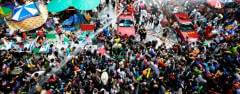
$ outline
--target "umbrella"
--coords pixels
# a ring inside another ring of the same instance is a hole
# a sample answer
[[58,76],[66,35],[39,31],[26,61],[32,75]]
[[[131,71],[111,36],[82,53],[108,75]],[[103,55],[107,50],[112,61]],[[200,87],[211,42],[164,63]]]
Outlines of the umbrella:
[[75,3],[71,3],[73,4],[71,5],[77,9],[82,10],[91,10],[95,8],[100,4],[100,0],[73,0],[71,1]]
[[12,10],[11,9],[6,7],[0,6],[0,15],[7,16],[11,14],[12,12]]
[[49,3],[48,3],[47,7],[48,11],[55,13],[58,12],[62,11],[68,8],[71,4],[71,0],[53,0]]
[[14,7],[13,13],[12,20],[19,21],[21,21],[34,16],[38,15],[39,13],[38,6],[37,8],[38,3],[32,2],[21,6],[19,6],[15,8]]
[[38,6],[41,13],[40,14],[40,15],[34,17],[28,18],[22,21],[15,21],[7,20],[7,24],[11,30],[16,30],[21,29],[23,31],[27,31],[35,29],[40,27],[46,22],[48,17],[48,13],[47,9],[43,3],[39,3],[39,6]]
[[221,2],[218,0],[207,0],[207,4],[211,6],[211,7],[218,8],[219,9],[223,7]]

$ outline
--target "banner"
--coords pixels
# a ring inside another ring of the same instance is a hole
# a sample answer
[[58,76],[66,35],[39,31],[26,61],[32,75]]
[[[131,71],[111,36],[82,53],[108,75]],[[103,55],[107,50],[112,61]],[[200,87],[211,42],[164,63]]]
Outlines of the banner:
[[93,31],[96,27],[96,25],[94,24],[80,24],[80,29],[83,31]]

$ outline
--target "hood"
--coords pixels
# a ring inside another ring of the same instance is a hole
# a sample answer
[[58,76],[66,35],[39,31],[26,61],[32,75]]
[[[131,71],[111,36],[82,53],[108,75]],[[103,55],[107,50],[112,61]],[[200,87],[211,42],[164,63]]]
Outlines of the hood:
[[188,37],[188,41],[194,42],[198,40],[199,38],[199,36],[197,32],[195,31],[189,31],[185,32],[182,32],[182,33],[184,37],[184,39],[187,39]]
[[117,29],[117,33],[118,33],[122,36],[126,35],[129,36],[135,36],[135,28],[133,27],[118,27]]

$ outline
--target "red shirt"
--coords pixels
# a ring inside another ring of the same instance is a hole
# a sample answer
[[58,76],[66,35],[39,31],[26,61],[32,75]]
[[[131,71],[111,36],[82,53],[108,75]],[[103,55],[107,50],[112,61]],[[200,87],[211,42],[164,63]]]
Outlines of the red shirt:
[[39,31],[38,33],[37,31],[37,35],[42,37],[43,35],[44,37],[44,32],[43,31]]
[[205,30],[205,35],[208,36],[210,35],[212,30],[213,30],[213,27],[211,26],[207,26]]

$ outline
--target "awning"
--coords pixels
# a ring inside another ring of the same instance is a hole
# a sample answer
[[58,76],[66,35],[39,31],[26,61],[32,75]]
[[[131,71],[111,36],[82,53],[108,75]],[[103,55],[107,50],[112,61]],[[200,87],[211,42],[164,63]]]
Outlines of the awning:
[[100,4],[100,0],[72,0],[73,3],[72,4],[73,7],[79,10],[91,10],[95,8]]
[[64,10],[68,8],[68,6],[69,8],[72,2],[72,0],[52,0],[49,4],[48,2],[47,8],[49,12],[56,13]]

